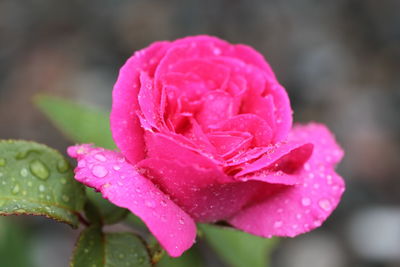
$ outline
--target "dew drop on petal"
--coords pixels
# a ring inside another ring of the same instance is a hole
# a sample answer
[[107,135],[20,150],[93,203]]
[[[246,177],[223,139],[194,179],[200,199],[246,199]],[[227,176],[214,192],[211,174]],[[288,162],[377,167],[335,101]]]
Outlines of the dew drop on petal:
[[146,200],[145,203],[146,206],[152,208],[154,208],[156,205],[154,201],[150,200]]
[[183,218],[180,218],[179,221],[180,224],[183,225],[185,224],[185,222]]
[[303,206],[309,206],[311,203],[311,199],[306,197],[302,198],[301,202]]
[[283,223],[281,222],[283,221],[277,221],[274,223],[274,227],[277,228],[281,227]]
[[115,171],[118,171],[122,168],[118,165],[114,165],[113,168]]
[[95,155],[94,158],[99,161],[104,162],[106,161],[106,158],[103,154],[99,153]]
[[93,175],[99,178],[101,178],[105,177],[108,173],[107,169],[103,166],[99,165],[97,165],[93,167],[92,172]]
[[332,209],[331,204],[331,202],[327,199],[321,199],[318,203],[318,204],[320,207],[322,209],[326,211],[330,211]]

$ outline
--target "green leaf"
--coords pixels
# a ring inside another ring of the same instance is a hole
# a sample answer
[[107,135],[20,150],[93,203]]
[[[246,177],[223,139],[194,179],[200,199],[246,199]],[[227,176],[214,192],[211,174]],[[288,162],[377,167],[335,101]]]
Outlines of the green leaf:
[[245,233],[231,228],[205,224],[202,224],[198,226],[204,233],[205,238],[211,246],[225,262],[231,266],[236,267],[250,266],[255,267],[264,267],[268,266],[268,259],[271,252],[277,243],[277,239],[267,239]]
[[110,149],[116,148],[111,135],[108,113],[98,110],[56,97],[43,95],[39,95],[35,97],[34,101],[36,105],[55,125],[58,129],[74,142],[83,143],[94,143],[95,145]]
[[131,233],[103,233],[100,227],[96,226],[91,226],[82,232],[79,238],[74,251],[70,266],[73,267],[86,267],[90,266],[105,267],[129,266],[144,267],[151,266],[150,257],[146,247],[140,238]]
[[74,227],[78,226],[78,212],[82,210],[85,199],[83,186],[74,180],[72,170],[65,158],[56,151],[44,145],[28,141],[0,140],[0,215],[17,215],[21,214],[34,215],[42,215],[60,221],[67,223]]
[[15,218],[7,217],[0,217],[0,251],[1,267],[32,267],[33,258],[31,253],[31,236],[27,228],[22,226],[20,220],[15,220]]
[[184,253],[181,257],[175,258],[173,258],[165,254],[161,259],[156,265],[158,267],[188,267],[186,266],[195,267],[200,267],[204,266],[201,256],[196,245]]
[[[115,145],[112,139],[109,123],[109,117],[107,113],[96,109],[87,107],[73,102],[56,97],[43,95],[39,95],[34,98],[36,106],[56,125],[56,127],[74,142],[81,143],[94,143],[95,145],[110,149],[114,149]],[[92,189],[87,188],[87,193],[88,197],[98,209],[101,215],[103,223],[108,224],[112,224],[117,222],[126,216],[127,210],[118,207],[103,198],[100,193],[97,193]]]

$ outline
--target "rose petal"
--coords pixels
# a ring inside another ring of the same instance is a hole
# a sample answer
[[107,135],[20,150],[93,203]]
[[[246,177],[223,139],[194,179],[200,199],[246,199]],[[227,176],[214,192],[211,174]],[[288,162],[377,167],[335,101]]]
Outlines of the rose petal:
[[145,171],[145,174],[149,176],[162,190],[172,196],[173,200],[197,221],[206,222],[212,222],[225,219],[232,215],[238,211],[251,200],[262,191],[262,183],[253,181],[246,183],[234,181],[217,168],[204,168],[200,167],[195,164],[183,164],[176,160],[169,160],[152,158],[141,161],[137,166]]
[[207,135],[210,142],[215,148],[217,152],[224,158],[232,156],[232,154],[248,149],[253,138],[251,134],[244,132],[227,131],[221,132],[215,132],[215,131]]
[[227,120],[221,122],[221,123],[212,127],[218,131],[240,131],[247,132],[252,134],[254,138],[254,146],[266,146],[270,144],[271,139],[272,135],[272,131],[266,121],[256,115],[252,114],[239,114]]
[[334,172],[333,168],[335,163],[339,161],[343,154],[342,150],[336,143],[333,136],[325,126],[316,124],[311,124],[304,126],[299,126],[295,127],[289,136],[289,141],[300,142],[309,142],[314,144],[314,152],[310,159],[304,166],[300,174],[304,181],[301,185],[289,186],[272,195],[263,201],[242,210],[227,221],[237,228],[253,234],[265,237],[278,236],[295,236],[302,233],[307,232],[321,225],[324,220],[330,215],[337,205],[344,190],[344,183],[341,177]]
[[215,91],[210,91],[205,94],[203,98],[203,104],[201,110],[196,114],[196,118],[200,125],[205,129],[206,129],[222,121],[229,119],[237,113],[238,107],[233,104],[235,104],[232,97],[227,93],[223,91],[217,90],[213,90]]
[[140,106],[140,110],[143,115],[145,119],[152,127],[157,128],[159,124],[160,118],[160,114],[157,108],[157,103],[159,102],[156,91],[153,85],[153,81],[146,72],[140,72],[140,81],[141,87],[138,96],[138,101]]
[[68,149],[68,154],[78,160],[78,166],[75,170],[75,178],[86,185],[94,188],[102,193],[103,197],[109,200],[117,206],[129,209],[133,213],[142,219],[169,255],[176,257],[180,256],[183,252],[193,245],[196,234],[196,227],[193,219],[172,201],[149,180],[137,172],[134,166],[126,162],[120,153],[99,148],[93,148],[89,145],[73,146]]
[[205,168],[213,168],[217,165],[221,164],[221,160],[214,155],[201,150],[198,146],[190,142],[190,140],[185,137],[181,135],[170,133],[166,134],[154,133],[147,133],[145,139],[146,137],[147,150],[147,154],[149,158],[159,158],[173,160],[177,160],[184,164],[191,165],[196,165]]
[[137,97],[139,92],[139,77],[140,71],[147,71],[151,74],[154,70],[154,67],[159,61],[169,46],[169,42],[156,42],[149,47],[136,52],[126,63],[121,69],[113,91],[113,101],[110,119],[112,135],[117,146],[128,160],[133,163],[143,158],[145,153],[143,134],[140,122],[136,114],[140,109]]
[[312,153],[313,149],[313,144],[307,143],[308,144],[293,142],[282,143],[279,143],[273,146],[269,146],[265,154],[259,159],[250,164],[243,167],[243,170],[236,174],[237,177],[252,173],[268,167],[273,164],[276,164],[274,171],[278,171],[279,170],[288,173],[292,172],[303,165],[310,157]]
[[246,101],[243,101],[241,112],[245,113],[249,113],[257,115],[265,120],[274,132],[276,131],[275,112],[275,106],[273,97],[270,95],[265,96],[267,97],[252,95],[247,97]]
[[212,90],[217,89],[224,90],[228,82],[229,76],[229,70],[225,65],[219,64],[214,63],[209,60],[205,59],[187,59],[183,58],[174,64],[169,66],[169,72],[190,73],[195,75],[200,78],[200,80],[207,85],[208,90]]
[[276,109],[275,114],[275,123],[274,136],[273,141],[276,143],[286,139],[292,127],[293,120],[291,107],[289,98],[286,91],[280,84],[273,80],[267,81],[268,85],[267,86],[268,90],[263,94],[272,94],[274,101],[274,105]]

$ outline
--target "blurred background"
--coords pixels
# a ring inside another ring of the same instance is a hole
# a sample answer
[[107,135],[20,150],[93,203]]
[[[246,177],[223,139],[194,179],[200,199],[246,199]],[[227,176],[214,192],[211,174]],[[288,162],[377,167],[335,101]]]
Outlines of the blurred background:
[[[346,155],[338,170],[346,180],[347,190],[340,206],[320,229],[293,239],[284,239],[273,254],[272,267],[342,267],[346,266],[387,267],[400,267],[400,0],[277,1],[251,0],[184,0],[132,0],[76,0],[62,1],[46,0],[30,1],[0,0],[0,138],[18,138],[38,141],[63,151],[70,144],[32,104],[32,96],[38,93],[57,95],[108,110],[111,105],[111,93],[119,68],[132,53],[154,41],[166,39],[171,40],[188,35],[203,34],[215,35],[231,42],[249,44],[265,55],[290,96],[296,122],[318,121],[328,125],[346,151]],[[19,217],[0,220],[0,255],[3,266],[9,253],[19,253],[27,259],[30,252],[33,263],[20,266],[67,266],[77,233],[66,226],[52,223],[44,219]],[[21,248],[19,252],[11,252],[6,249],[14,243]],[[209,266],[223,266],[211,259]],[[8,224],[16,225],[12,231],[5,230]]]

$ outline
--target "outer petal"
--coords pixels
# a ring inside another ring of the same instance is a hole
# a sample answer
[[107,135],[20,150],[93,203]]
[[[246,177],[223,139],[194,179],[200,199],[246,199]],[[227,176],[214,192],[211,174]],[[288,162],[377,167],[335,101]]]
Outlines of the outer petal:
[[138,101],[138,97],[140,86],[139,76],[140,72],[147,72],[151,75],[154,71],[154,69],[169,46],[169,42],[157,42],[147,48],[136,52],[125,64],[120,71],[118,79],[114,87],[113,94],[113,101],[111,115],[110,119],[112,135],[117,146],[125,157],[133,164],[144,157],[144,146],[143,133],[137,113],[141,111]]
[[342,151],[335,141],[332,135],[325,126],[316,124],[310,124],[306,126],[299,126],[295,127],[289,136],[289,141],[304,142],[310,142],[314,144],[314,151],[309,161],[305,164],[303,169],[300,174],[304,180],[303,184],[283,188],[283,189],[264,200],[241,211],[228,220],[234,227],[256,235],[267,237],[276,236],[294,236],[311,230],[319,226],[331,213],[335,208],[340,200],[341,196],[344,191],[344,183],[341,177],[335,173],[333,169],[334,165],[340,160],[343,155]]
[[234,214],[255,197],[261,194],[268,194],[263,189],[266,184],[258,181],[240,182],[236,182],[225,175],[222,171],[215,167],[204,168],[194,164],[183,164],[177,160],[169,159],[170,160],[152,158],[146,159],[138,163],[138,167],[143,170],[146,175],[165,192],[169,194],[176,203],[197,221],[206,222],[212,222],[228,218]]
[[78,162],[78,166],[75,170],[75,178],[79,181],[101,192],[104,198],[108,199],[116,205],[128,209],[133,213],[141,218],[145,222],[149,229],[169,254],[174,257],[178,257],[186,250],[192,246],[196,235],[196,227],[193,219],[172,201],[149,180],[138,173],[134,166],[125,161],[124,157],[120,153],[99,148],[93,148],[89,145],[69,147],[68,152],[71,157],[77,158]]

